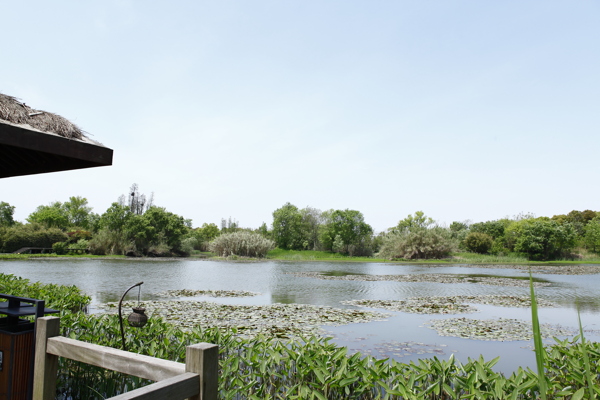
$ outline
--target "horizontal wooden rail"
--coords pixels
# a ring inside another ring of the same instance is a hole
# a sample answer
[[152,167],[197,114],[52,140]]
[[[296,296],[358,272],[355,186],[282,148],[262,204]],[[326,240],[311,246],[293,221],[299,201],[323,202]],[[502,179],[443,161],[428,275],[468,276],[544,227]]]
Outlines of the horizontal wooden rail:
[[34,375],[33,400],[50,400],[55,398],[55,394],[58,356],[158,382],[111,398],[117,400],[158,400],[167,399],[174,400],[187,398],[191,400],[216,400],[218,393],[218,345],[202,343],[186,347],[186,363],[184,364],[79,341],[59,336],[60,319],[56,317],[41,317],[36,320],[36,345]]
[[112,400],[143,400],[166,399],[182,399],[191,397],[198,394],[200,390],[198,374],[192,373],[185,373],[180,375],[128,392],[122,394],[109,399]]
[[116,371],[154,381],[158,381],[176,376],[185,372],[185,364],[165,360],[89,343],[58,336],[47,339],[47,353],[85,363],[99,367]]

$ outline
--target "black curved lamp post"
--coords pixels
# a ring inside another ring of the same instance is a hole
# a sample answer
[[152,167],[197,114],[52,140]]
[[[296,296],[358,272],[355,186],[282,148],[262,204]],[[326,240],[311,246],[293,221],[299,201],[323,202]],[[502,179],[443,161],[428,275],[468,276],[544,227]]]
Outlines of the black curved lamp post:
[[[133,313],[129,315],[128,320],[129,324],[134,327],[142,327],[146,325],[148,318],[145,314],[145,308],[139,307],[139,293],[138,296],[138,307],[133,307]],[[145,282],[139,282],[129,287],[123,294],[119,302],[118,306],[119,318],[122,340],[123,350],[127,351],[125,340],[122,313],[122,303],[124,298],[129,291],[135,287],[139,287]]]

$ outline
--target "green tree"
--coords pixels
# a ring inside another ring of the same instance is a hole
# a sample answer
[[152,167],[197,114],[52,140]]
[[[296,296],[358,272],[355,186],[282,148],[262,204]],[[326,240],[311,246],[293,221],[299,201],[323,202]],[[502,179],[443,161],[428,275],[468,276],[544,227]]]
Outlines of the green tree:
[[[351,255],[370,255],[372,251],[372,240],[373,230],[371,226],[365,222],[363,214],[359,211],[346,209],[347,210],[331,210],[324,213],[325,223],[322,225],[320,239],[324,248],[328,250],[334,250],[334,244],[338,252]],[[335,237],[339,236],[337,243]]]
[[98,225],[99,229],[105,229],[109,231],[118,232],[122,232],[128,224],[133,215],[130,210],[129,207],[116,202],[114,202],[100,217],[98,221]]
[[435,221],[431,218],[426,216],[423,211],[417,211],[413,215],[409,214],[406,218],[400,221],[397,226],[390,229],[391,233],[392,232],[413,231],[417,229],[426,229],[434,225]]
[[163,207],[152,206],[142,215],[133,214],[128,221],[125,229],[127,236],[135,243],[137,250],[145,254],[149,251],[151,247],[157,247],[165,244],[171,250],[178,251],[180,246],[181,239],[188,233],[188,229],[185,223],[185,219],[182,217],[167,211]]
[[468,251],[481,254],[486,254],[491,250],[493,243],[493,238],[489,235],[485,233],[479,232],[470,232],[463,241],[464,246]]
[[71,196],[68,201],[62,204],[62,208],[68,219],[70,226],[83,228],[88,230],[92,228],[95,220],[98,219],[96,215],[92,213],[92,208],[88,206],[88,201],[85,197]]
[[38,206],[34,212],[27,217],[27,221],[31,223],[38,223],[50,228],[56,228],[66,230],[70,227],[70,223],[69,218],[61,202],[54,202],[47,206]]
[[486,234],[490,236],[494,239],[498,239],[504,237],[505,229],[512,221],[507,219],[502,219],[498,220],[488,221],[471,224],[470,229],[471,232],[474,232]]
[[509,243],[514,243],[513,247],[514,251],[527,254],[528,258],[532,260],[548,260],[555,259],[562,256],[567,256],[570,251],[575,247],[577,237],[572,224],[568,223],[561,224],[556,221],[546,217],[540,217],[516,221],[507,227],[506,232],[506,237],[510,239]]
[[4,226],[5,227],[9,227],[14,225],[15,223],[13,216],[14,214],[15,207],[10,205],[9,203],[4,202],[0,202],[0,227]]
[[597,253],[600,252],[600,216],[597,216],[588,222],[585,227],[585,231],[584,242],[586,246],[589,250]]
[[324,222],[323,213],[319,210],[315,208],[309,207],[304,208],[299,211],[302,215],[304,237],[306,238],[307,244],[305,248],[312,250],[317,250],[321,248],[320,239],[320,229]]
[[282,249],[301,250],[305,247],[303,244],[309,240],[305,233],[305,229],[303,221],[303,215],[297,207],[288,202],[283,206],[273,212],[272,236],[277,246]]

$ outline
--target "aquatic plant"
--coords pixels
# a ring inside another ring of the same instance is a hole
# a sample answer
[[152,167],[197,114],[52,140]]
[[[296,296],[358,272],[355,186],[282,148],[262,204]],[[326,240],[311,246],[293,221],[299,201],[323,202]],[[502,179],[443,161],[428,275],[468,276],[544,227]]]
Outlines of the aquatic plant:
[[253,232],[243,231],[238,231],[220,235],[210,243],[210,251],[222,257],[227,257],[232,255],[246,257],[255,257],[262,258],[266,257],[267,253],[275,247],[275,243],[261,235]]

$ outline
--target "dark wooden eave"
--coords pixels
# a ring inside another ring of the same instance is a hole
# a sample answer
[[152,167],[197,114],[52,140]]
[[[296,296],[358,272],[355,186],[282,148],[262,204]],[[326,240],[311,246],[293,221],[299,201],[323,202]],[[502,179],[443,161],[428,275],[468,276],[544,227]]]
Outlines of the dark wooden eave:
[[44,173],[112,165],[113,150],[84,140],[70,139],[13,124],[0,120],[0,178]]

